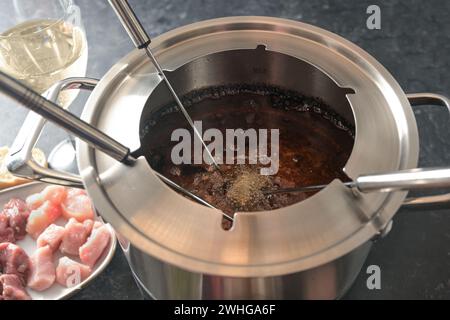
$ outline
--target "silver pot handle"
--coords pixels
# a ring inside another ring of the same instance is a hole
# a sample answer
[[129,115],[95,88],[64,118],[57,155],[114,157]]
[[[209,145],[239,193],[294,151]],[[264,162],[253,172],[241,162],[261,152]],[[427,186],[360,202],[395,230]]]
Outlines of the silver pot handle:
[[[404,202],[403,206],[410,208],[421,208],[425,207],[436,208],[446,208],[450,207],[450,193],[445,194],[429,196],[413,197],[408,197]],[[406,94],[412,107],[420,105],[434,105],[439,106],[446,107],[450,114],[450,103],[448,98],[442,95],[430,93],[415,93],[411,94]],[[444,180],[450,178],[448,174],[446,176],[442,175],[435,177],[438,179]],[[436,169],[435,172],[439,172],[436,170],[441,170],[441,172],[450,172],[450,170],[440,169]],[[428,170],[431,172],[434,170]]]
[[[38,139],[46,122],[44,118],[30,110],[19,132],[10,149],[10,153],[7,162],[7,168],[12,174],[27,179],[73,187],[83,188],[83,184],[82,179],[78,176],[73,174],[44,167],[35,162],[32,158],[32,150]],[[89,78],[80,77],[78,78],[69,78],[59,81],[43,94],[48,99],[56,103],[60,93],[65,90],[74,89],[80,89],[92,91],[100,80]]]

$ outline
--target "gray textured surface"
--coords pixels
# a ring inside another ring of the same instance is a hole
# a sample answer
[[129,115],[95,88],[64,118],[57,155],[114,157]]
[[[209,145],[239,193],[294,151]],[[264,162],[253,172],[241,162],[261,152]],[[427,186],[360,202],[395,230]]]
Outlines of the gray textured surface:
[[[200,20],[231,15],[267,15],[288,18],[314,24],[343,36],[361,46],[381,62],[395,77],[406,92],[427,91],[450,95],[450,79],[448,75],[450,64],[450,1],[338,1],[274,0],[250,1],[232,0],[227,1],[175,0],[130,0],[151,36],[155,36],[173,28]],[[395,218],[393,231],[384,239],[376,243],[366,265],[377,264],[382,269],[382,290],[371,291],[366,288],[365,268],[346,297],[353,299],[409,298],[440,299],[450,299],[450,210],[436,211],[413,211],[401,210]],[[132,49],[132,44],[125,34],[105,0],[74,0],[81,8],[89,44],[88,76],[100,77],[120,58]],[[450,135],[448,130],[449,116],[439,108],[421,107],[416,112],[420,132],[421,150],[420,164],[431,166],[450,164]],[[74,299],[136,299],[140,296],[122,254],[118,252],[107,270],[88,287],[76,295]],[[18,130],[25,115],[25,110],[0,97],[2,116],[0,127],[0,145],[10,144]],[[367,6],[375,3],[380,5],[382,13],[382,29],[374,32],[365,28]],[[66,135],[50,125],[39,144],[47,152]],[[73,109],[76,113],[80,112],[86,96],[82,94],[77,100]]]

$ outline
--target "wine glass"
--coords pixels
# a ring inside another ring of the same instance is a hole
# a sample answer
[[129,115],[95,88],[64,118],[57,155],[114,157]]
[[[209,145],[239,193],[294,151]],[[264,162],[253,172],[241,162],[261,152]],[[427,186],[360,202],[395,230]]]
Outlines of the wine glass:
[[[72,0],[11,0],[2,2],[2,16],[0,20],[0,69],[42,94],[56,82],[69,77],[82,77],[86,75],[88,52],[88,47],[79,7],[74,4]],[[73,140],[69,138],[61,142],[49,155],[49,165],[57,169],[62,169],[75,158]],[[57,102],[66,109],[78,95],[78,90],[70,90],[61,93]]]

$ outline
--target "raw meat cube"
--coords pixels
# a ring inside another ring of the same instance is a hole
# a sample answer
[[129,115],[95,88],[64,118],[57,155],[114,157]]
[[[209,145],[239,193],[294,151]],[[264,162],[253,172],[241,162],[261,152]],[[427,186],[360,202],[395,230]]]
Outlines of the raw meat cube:
[[8,242],[13,243],[15,242],[14,231],[10,228],[9,227],[5,229],[0,229],[0,243]]
[[36,193],[31,195],[26,198],[26,202],[30,210],[35,210],[37,209],[43,204],[44,200],[41,194],[40,193]]
[[0,214],[0,230],[1,230],[5,229],[9,227],[9,219],[8,217],[4,211],[1,211]]
[[14,244],[5,242],[0,244],[0,273],[9,274],[14,274],[18,276],[21,280],[24,285],[26,285],[29,271],[30,267],[30,261],[28,256],[23,249],[18,246]]
[[56,271],[55,266],[53,262],[53,252],[48,245],[43,247],[38,248],[32,256],[30,260],[31,262],[30,274],[28,280],[28,287],[34,290],[39,291],[43,291],[47,289],[52,286],[55,281],[56,277]]
[[65,198],[67,194],[67,189],[62,186],[51,185],[47,187],[39,193],[31,195],[27,197],[26,202],[28,206],[31,210],[35,210],[39,208],[45,201],[49,201],[56,205],[60,205]]
[[13,198],[4,205],[4,209],[9,209],[16,208],[20,211],[28,211],[29,209],[26,203],[26,202],[21,199],[15,198]]
[[91,269],[90,267],[77,262],[67,257],[63,257],[59,259],[59,261],[56,270],[56,281],[61,285],[67,287],[71,287],[75,286],[79,284],[88,277],[91,273]]
[[14,232],[14,236],[16,240],[22,240],[26,235],[26,226],[28,218],[30,214],[30,210],[29,210],[27,205],[24,200],[18,199],[11,199],[4,207],[3,212],[8,218],[8,222],[9,226]]
[[63,216],[67,219],[74,218],[80,222],[88,219],[93,220],[94,218],[94,212],[92,204],[90,199],[84,190],[76,189],[68,189],[67,195],[65,199],[61,205]]
[[108,225],[103,225],[94,229],[85,244],[81,246],[79,250],[80,260],[85,264],[92,267],[94,266],[109,243],[111,236]]
[[67,194],[67,189],[63,186],[52,185],[47,187],[40,193],[43,195],[44,199],[58,205],[62,203],[65,198]]
[[31,298],[26,291],[20,279],[17,275],[11,274],[4,274],[0,276],[0,300],[31,300]]
[[87,220],[82,223],[78,222],[75,218],[71,218],[65,227],[65,232],[62,239],[62,242],[60,246],[60,251],[65,254],[74,255],[79,255],[79,248],[86,242],[87,238],[91,232],[93,225],[94,224],[92,220]]
[[41,233],[37,240],[37,246],[39,247],[43,247],[48,245],[53,252],[55,252],[59,247],[62,241],[65,232],[65,228],[54,224],[52,224],[48,227],[47,227],[43,233]]
[[27,225],[26,230],[32,237],[36,239],[49,225],[53,223],[59,218],[61,214],[61,210],[59,205],[56,205],[50,201],[46,201],[42,206],[37,209],[32,211],[29,217]]
[[15,243],[14,231],[9,225],[9,219],[5,212],[1,211],[3,212],[0,212],[0,243],[7,242]]

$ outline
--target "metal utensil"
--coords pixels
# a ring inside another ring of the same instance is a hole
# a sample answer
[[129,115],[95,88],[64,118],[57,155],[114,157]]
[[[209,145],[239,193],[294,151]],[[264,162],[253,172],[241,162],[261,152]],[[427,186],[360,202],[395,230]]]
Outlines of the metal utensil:
[[[8,96],[19,103],[50,121],[63,128],[87,143],[94,148],[98,149],[115,159],[126,164],[132,164],[135,160],[131,154],[129,149],[118,142],[109,136],[60,107],[54,102],[50,101],[11,77],[0,71],[0,90]],[[159,178],[172,187],[189,197],[211,208],[215,208],[214,206],[183,188],[169,179],[155,172]],[[230,216],[224,213],[222,214],[232,221],[234,219]]]
[[[77,174],[78,170],[76,160],[76,155],[75,142],[73,138],[69,137],[56,146],[48,156],[48,160],[49,166],[53,169],[61,170],[69,173]],[[192,199],[212,209],[216,209],[213,205],[187,190],[177,184],[171,180],[162,175],[155,171],[155,173],[161,180],[174,189],[182,193]],[[229,214],[223,213],[223,214],[227,219],[234,220]]]
[[[366,175],[358,177],[356,180],[349,182],[342,183],[349,188],[354,188],[362,192],[386,192],[404,190],[425,189],[447,187],[450,183],[450,169],[412,169],[410,170],[406,170],[389,173],[373,175]],[[268,194],[290,193],[305,192],[312,192],[320,190],[326,187],[328,185],[314,185],[295,188],[289,188],[274,190],[264,190],[263,193]]]
[[[154,173],[164,182],[168,185],[181,192],[187,196],[200,203],[210,208],[214,209],[219,210],[209,203],[196,195],[190,192],[164,176],[156,172]],[[233,217],[224,212],[222,212],[223,216],[230,220],[230,221],[234,221]]]
[[179,108],[188,122],[197,137],[201,142],[206,151],[211,162],[215,167],[216,169],[220,170],[214,158],[205,143],[198,129],[196,128],[192,119],[183,105],[177,94],[166,76],[164,71],[153,54],[149,46],[151,42],[150,38],[129,4],[127,0],[109,0],[110,5],[112,6],[121,23],[127,32],[137,49],[144,49],[146,53],[162,78]]
[[128,164],[132,163],[134,159],[131,155],[129,149],[110,137],[74,115],[60,107],[55,103],[45,98],[18,81],[2,72],[0,72],[0,90],[17,102],[36,113],[62,127],[68,131],[93,147],[102,151],[118,161]]
[[76,160],[76,154],[75,141],[73,137],[70,137],[65,139],[53,148],[48,157],[48,165],[50,168],[75,174],[78,170]]

